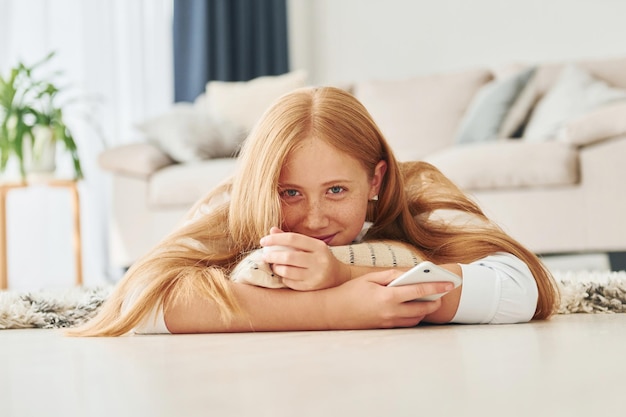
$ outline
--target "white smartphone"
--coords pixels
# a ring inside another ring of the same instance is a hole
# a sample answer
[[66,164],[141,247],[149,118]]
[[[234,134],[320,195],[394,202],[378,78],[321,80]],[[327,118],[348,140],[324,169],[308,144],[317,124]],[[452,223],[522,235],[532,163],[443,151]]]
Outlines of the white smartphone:
[[[420,283],[433,282],[449,282],[453,283],[455,288],[462,284],[462,279],[457,275],[429,261],[423,261],[388,284],[388,286],[397,286]],[[446,293],[439,293],[416,299],[420,301],[431,301],[439,298]]]

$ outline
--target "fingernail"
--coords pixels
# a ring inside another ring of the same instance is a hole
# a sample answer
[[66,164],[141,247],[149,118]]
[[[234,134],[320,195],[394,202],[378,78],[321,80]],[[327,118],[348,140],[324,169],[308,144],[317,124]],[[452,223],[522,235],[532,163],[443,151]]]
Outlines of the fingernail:
[[445,285],[445,291],[450,291],[454,289],[454,285],[450,283],[449,283]]
[[266,239],[268,238],[264,237],[260,239],[260,245],[262,245],[263,247],[264,243],[268,240]]

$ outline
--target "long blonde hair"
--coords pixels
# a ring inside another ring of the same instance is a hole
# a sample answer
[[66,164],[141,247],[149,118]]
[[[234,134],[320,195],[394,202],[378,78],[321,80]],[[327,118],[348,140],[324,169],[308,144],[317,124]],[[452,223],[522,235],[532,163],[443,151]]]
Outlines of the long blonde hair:
[[[184,299],[193,293],[214,301],[222,313],[222,319],[227,320],[241,311],[231,290],[228,278],[232,269],[247,252],[258,247],[259,239],[268,233],[270,227],[283,224],[277,184],[281,168],[290,154],[306,139],[312,137],[324,140],[339,151],[356,158],[371,176],[377,163],[382,160],[387,161],[387,170],[382,183],[378,201],[369,203],[367,220],[374,222],[365,239],[390,239],[409,243],[426,259],[439,263],[457,262],[468,263],[499,251],[512,253],[528,264],[539,286],[539,299],[534,319],[544,319],[553,314],[558,298],[557,288],[551,275],[534,254],[510,237],[486,217],[479,207],[432,165],[423,162],[399,163],[371,116],[362,104],[348,92],[332,87],[298,89],[285,95],[266,111],[249,135],[242,147],[235,175],[196,203],[187,216],[184,224],[175,230],[132,266],[93,320],[69,333],[75,335],[121,335],[130,331],[155,308],[161,308],[174,300]],[[436,218],[434,214],[440,210],[461,212],[474,218],[474,222],[461,224]],[[132,294],[136,295],[135,302],[126,308],[123,303]]]

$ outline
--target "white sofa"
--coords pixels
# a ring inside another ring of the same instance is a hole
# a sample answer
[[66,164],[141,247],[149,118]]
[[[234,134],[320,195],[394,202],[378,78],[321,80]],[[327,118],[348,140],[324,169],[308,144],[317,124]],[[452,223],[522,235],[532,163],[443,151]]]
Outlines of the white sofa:
[[[356,83],[348,88],[368,107],[401,161],[423,159],[437,166],[462,188],[475,197],[486,212],[511,234],[539,254],[626,251],[626,223],[620,218],[626,211],[626,165],[623,160],[626,156],[626,57],[602,60],[534,65],[513,65],[497,71],[488,68],[419,76],[402,80],[372,80]],[[100,165],[112,174],[112,186],[110,255],[112,266],[128,267],[172,229],[197,199],[233,172],[237,159],[226,155],[233,153],[242,136],[232,133],[248,129],[266,105],[277,96],[307,82],[301,73],[265,78],[244,83],[209,83],[206,91],[193,105],[178,105],[175,111],[145,123],[146,141],[109,149],[100,156]],[[193,143],[191,152],[181,152],[176,147],[182,143]],[[525,127],[523,137],[514,138],[521,127]],[[202,147],[197,143],[206,143],[211,135],[212,145]],[[214,123],[209,135],[208,121]],[[224,136],[233,143],[224,145]]]

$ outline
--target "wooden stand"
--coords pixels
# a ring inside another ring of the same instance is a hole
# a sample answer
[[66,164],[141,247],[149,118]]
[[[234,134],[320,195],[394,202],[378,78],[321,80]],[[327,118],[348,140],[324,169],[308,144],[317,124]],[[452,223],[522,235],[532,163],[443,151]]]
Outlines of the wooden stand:
[[7,239],[6,198],[9,191],[18,188],[25,188],[35,184],[39,184],[54,187],[68,188],[70,190],[72,206],[74,229],[73,242],[75,258],[76,280],[76,285],[82,285],[83,281],[82,274],[82,252],[81,241],[80,218],[80,208],[77,181],[64,179],[43,179],[31,184],[27,182],[0,183],[0,290],[8,289],[8,272]]

